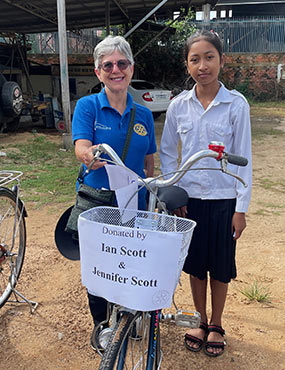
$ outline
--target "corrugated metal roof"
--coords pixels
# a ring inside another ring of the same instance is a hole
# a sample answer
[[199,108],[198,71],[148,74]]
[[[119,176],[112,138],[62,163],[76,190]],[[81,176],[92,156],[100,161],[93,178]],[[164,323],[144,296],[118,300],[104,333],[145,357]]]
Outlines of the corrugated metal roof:
[[[0,0],[0,32],[34,33],[41,32],[57,31],[57,0]],[[104,26],[106,21],[106,5],[109,1],[97,0],[65,0],[66,12],[66,26],[69,30]],[[136,23],[146,15],[162,1],[160,0],[109,0],[110,16],[110,24],[113,25],[127,23]],[[182,7],[192,6],[200,9],[203,4],[210,3],[214,6],[217,0],[168,0],[155,14],[152,18],[156,17],[169,16],[172,11],[178,11]]]

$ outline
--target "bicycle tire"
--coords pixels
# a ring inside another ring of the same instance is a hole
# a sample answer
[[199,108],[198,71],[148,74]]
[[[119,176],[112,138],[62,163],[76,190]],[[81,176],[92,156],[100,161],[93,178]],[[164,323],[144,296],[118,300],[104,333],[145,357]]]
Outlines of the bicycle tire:
[[[160,359],[160,343],[159,320],[153,319],[154,313],[151,313],[151,318],[147,318],[148,313],[137,312],[134,316],[132,313],[125,313],[121,315],[114,329],[102,358],[100,365],[99,370],[111,370],[115,369],[120,370],[150,370],[159,369]],[[142,320],[143,324],[140,331],[140,337],[136,339],[133,338],[134,332],[134,326],[138,320]]]
[[24,211],[24,207],[21,201],[18,200],[18,206],[17,203],[17,197],[16,193],[7,188],[3,187],[0,190],[0,308],[6,303],[16,285],[21,272],[24,260],[26,245],[26,229]]

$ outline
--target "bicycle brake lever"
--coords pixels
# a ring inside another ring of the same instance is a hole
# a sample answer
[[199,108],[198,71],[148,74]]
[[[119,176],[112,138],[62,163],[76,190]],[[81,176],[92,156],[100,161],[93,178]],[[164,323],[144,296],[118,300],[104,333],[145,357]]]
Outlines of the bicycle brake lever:
[[93,159],[88,166],[85,173],[88,174],[96,161],[100,158],[100,154],[104,151],[100,144],[93,150],[94,157]]
[[221,163],[221,170],[222,172],[231,176],[235,178],[243,184],[246,189],[248,186],[248,184],[239,176],[235,174],[227,169],[227,163],[228,163],[226,159],[222,159],[220,163]]

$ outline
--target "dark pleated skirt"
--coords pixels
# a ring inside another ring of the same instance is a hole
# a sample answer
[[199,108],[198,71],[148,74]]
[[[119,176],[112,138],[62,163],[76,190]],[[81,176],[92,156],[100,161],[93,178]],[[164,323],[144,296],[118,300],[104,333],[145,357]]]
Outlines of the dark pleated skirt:
[[235,211],[236,199],[210,200],[205,200],[189,198],[188,205],[188,212],[187,217],[197,222],[197,225],[194,230],[192,240],[190,245],[189,252],[184,264],[183,271],[196,277],[202,280],[207,277],[207,272],[209,272],[210,277],[221,282],[228,283],[231,279],[236,277],[236,266],[235,259],[236,243],[231,232],[231,228],[232,218]]

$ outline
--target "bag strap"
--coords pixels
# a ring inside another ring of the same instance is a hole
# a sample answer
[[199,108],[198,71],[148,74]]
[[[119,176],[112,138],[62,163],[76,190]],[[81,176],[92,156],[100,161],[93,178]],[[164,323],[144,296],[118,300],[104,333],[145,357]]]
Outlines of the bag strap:
[[135,121],[135,116],[136,108],[134,104],[131,113],[130,121],[129,123],[128,130],[125,143],[124,146],[121,158],[124,163],[128,152],[128,151],[131,139],[132,133],[133,133],[133,129]]
[[[128,151],[132,135],[134,125],[135,121],[135,116],[136,108],[134,103],[131,113],[131,115],[129,123],[128,130],[121,158],[123,162],[125,161]],[[79,183],[82,183],[83,181],[84,176],[85,176],[83,164],[81,163],[79,170],[78,177],[77,179]]]

